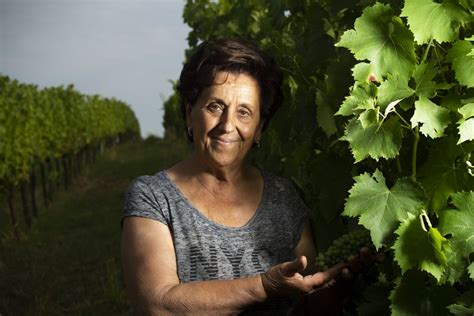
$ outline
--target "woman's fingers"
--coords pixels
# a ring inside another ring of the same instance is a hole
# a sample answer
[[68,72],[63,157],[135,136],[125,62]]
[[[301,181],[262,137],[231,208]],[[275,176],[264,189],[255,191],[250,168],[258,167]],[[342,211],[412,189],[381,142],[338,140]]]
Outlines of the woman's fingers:
[[347,260],[349,269],[351,273],[358,273],[366,269],[376,262],[379,263],[383,261],[384,257],[384,253],[378,253],[374,254],[370,248],[366,247],[362,247],[359,251],[359,255],[353,255],[349,256]]
[[307,259],[305,256],[301,256],[293,261],[283,263],[281,267],[281,271],[284,277],[290,277],[292,276],[296,273],[301,272],[305,270],[307,265]]
[[340,275],[343,280],[348,281],[353,279],[354,277],[353,273],[346,267],[344,267],[341,271]]
[[363,270],[364,266],[364,264],[361,259],[361,256],[352,255],[350,256],[349,256],[347,260],[348,264],[347,263],[349,270],[353,273],[357,273]]
[[314,289],[322,286],[334,279],[340,273],[342,268],[345,267],[345,263],[340,263],[324,271],[319,272],[309,276],[305,277],[305,282],[309,282],[309,286]]

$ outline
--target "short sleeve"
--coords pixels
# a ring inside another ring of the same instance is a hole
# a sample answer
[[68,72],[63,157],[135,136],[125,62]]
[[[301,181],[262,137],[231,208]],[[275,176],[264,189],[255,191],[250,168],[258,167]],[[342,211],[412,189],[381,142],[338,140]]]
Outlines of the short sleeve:
[[159,204],[156,196],[144,179],[144,177],[139,177],[130,184],[126,193],[122,216],[121,225],[125,217],[132,216],[137,216],[156,220],[168,226],[169,224],[163,211]]
[[298,188],[293,182],[289,182],[289,198],[291,207],[290,210],[290,222],[293,240],[293,246],[296,247],[300,241],[302,233],[304,226],[311,216],[311,211],[304,202],[302,196],[302,192]]

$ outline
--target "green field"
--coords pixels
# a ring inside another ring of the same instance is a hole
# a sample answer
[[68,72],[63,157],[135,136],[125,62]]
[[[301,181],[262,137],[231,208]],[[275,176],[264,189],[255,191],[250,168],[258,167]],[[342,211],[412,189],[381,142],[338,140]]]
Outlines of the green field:
[[[189,148],[178,142],[165,142],[154,138],[142,142],[128,143],[109,149],[92,165],[88,166],[75,181],[68,191],[56,191],[52,204],[47,209],[40,208],[38,217],[29,231],[22,227],[20,241],[16,240],[10,228],[6,205],[2,204],[0,210],[0,220],[3,224],[0,233],[0,315],[128,315],[131,311],[126,297],[121,273],[120,252],[120,222],[124,193],[131,179],[143,174],[152,174],[175,163],[185,155]],[[18,202],[16,215],[22,220]]]

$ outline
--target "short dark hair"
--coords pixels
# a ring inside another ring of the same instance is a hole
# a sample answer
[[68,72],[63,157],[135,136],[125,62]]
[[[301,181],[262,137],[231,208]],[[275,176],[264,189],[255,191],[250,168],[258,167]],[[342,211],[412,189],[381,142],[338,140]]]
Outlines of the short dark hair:
[[196,49],[182,69],[177,89],[181,99],[181,109],[184,120],[187,113],[185,107],[187,103],[193,106],[204,89],[212,85],[217,73],[223,71],[234,73],[244,73],[253,77],[258,83],[260,90],[260,114],[263,121],[263,130],[265,130],[269,121],[277,110],[281,105],[283,100],[282,83],[282,76],[279,68],[272,57],[263,52],[258,46],[249,42],[239,39],[220,39],[205,41],[198,45]]

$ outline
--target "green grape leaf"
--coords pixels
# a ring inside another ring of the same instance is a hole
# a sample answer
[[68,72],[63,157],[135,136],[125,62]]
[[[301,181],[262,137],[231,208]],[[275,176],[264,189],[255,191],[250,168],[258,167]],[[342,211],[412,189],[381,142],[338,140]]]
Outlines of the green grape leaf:
[[393,246],[395,254],[395,258],[401,268],[403,273],[413,268],[418,268],[431,274],[439,281],[443,275],[447,260],[446,255],[447,240],[442,236],[436,228],[430,228],[429,232],[425,232],[422,228],[418,217],[409,213],[407,217],[395,232],[399,236]]
[[464,120],[474,117],[474,103],[466,103],[462,108],[458,109],[458,111],[462,116]]
[[334,112],[330,105],[328,104],[326,95],[321,91],[317,89],[316,96],[316,103],[317,107],[316,116],[318,124],[323,130],[328,137],[336,133],[337,129],[334,116]]
[[416,65],[413,75],[413,77],[416,83],[416,93],[418,97],[423,98],[430,98],[436,96],[436,89],[439,89],[436,84],[436,83],[432,81],[436,75],[438,70],[435,66],[435,61],[431,61],[433,62]]
[[450,245],[451,250],[446,253],[447,259],[447,264],[445,268],[445,272],[442,279],[442,284],[447,282],[453,285],[453,284],[457,282],[464,276],[465,272],[465,263],[462,257],[458,255],[458,253],[456,249],[456,245]]
[[373,95],[374,91],[372,86],[368,84],[363,85],[356,85],[352,90],[349,96],[345,98],[338,111],[336,115],[348,116],[353,114],[358,111],[356,110],[374,109],[376,101]]
[[356,182],[350,190],[350,194],[346,201],[344,210],[342,214],[353,217],[360,216],[359,223],[370,230],[373,243],[378,250],[381,247],[385,239],[392,234],[402,220],[406,218],[408,213],[418,214],[425,201],[425,196],[421,187],[407,178],[399,179],[391,189],[386,186],[384,175],[377,169],[371,177],[367,172],[354,178]]
[[292,98],[294,98],[296,94],[298,89],[298,85],[297,81],[292,77],[294,76],[289,75],[287,78],[287,84],[290,89],[290,94]]
[[458,40],[449,51],[447,56],[448,60],[452,62],[452,64],[455,74],[455,76],[459,83],[468,87],[474,87],[474,55],[470,54],[474,47],[473,43],[466,41]]
[[426,98],[421,98],[415,102],[415,110],[414,114],[411,119],[412,127],[415,127],[421,123],[422,124],[420,130],[423,135],[433,138],[436,138],[444,136],[444,130],[450,122],[449,110],[437,105]]
[[451,242],[453,250],[460,256],[465,257],[469,257],[470,254],[474,252],[474,191],[468,192],[451,193],[452,202],[456,209],[443,211],[440,215],[440,220],[439,227],[443,234],[444,235],[451,234],[450,242]]
[[355,118],[351,120],[346,127],[344,136],[340,139],[348,141],[353,155],[356,162],[359,162],[369,156],[374,159],[385,158],[387,159],[396,157],[398,155],[402,141],[402,133],[400,124],[397,117],[393,116],[384,121],[380,128],[378,124],[369,126],[364,129],[361,122]]
[[474,103],[468,103],[457,111],[463,116],[457,123],[460,137],[457,144],[474,139]]
[[470,316],[474,315],[474,305],[469,306],[471,307],[466,307],[462,305],[458,304],[452,304],[447,307],[450,312],[455,315],[460,316]]
[[427,161],[422,164],[418,174],[418,179],[422,184],[431,202],[430,203],[429,209],[438,213],[446,207],[446,203],[450,194],[458,191],[465,190],[474,187],[474,178],[468,172],[466,164],[462,162],[468,153],[472,152],[474,146],[469,143],[457,146],[455,137],[450,136],[438,140],[433,144],[430,150]]
[[403,274],[402,278],[397,282],[398,284],[390,295],[392,316],[430,316],[434,315],[439,316],[450,315],[447,306],[453,303],[458,293],[453,287],[446,285],[437,285],[427,286],[427,277],[423,272],[415,270],[410,270]]
[[442,107],[449,109],[449,110],[454,112],[458,112],[458,109],[463,106],[464,103],[469,103],[464,101],[460,95],[456,94],[448,94],[442,98],[440,103]]
[[438,3],[431,0],[406,0],[400,16],[407,17],[409,27],[413,33],[417,44],[424,44],[433,39],[439,42],[450,42],[454,40],[461,22],[466,22],[469,18],[468,13],[455,1],[449,0]]
[[467,270],[468,270],[469,277],[474,281],[474,262],[471,262],[470,265],[469,265]]
[[455,304],[448,306],[449,311],[452,313],[456,315],[465,316],[472,316],[474,313],[474,290],[471,289],[463,293],[455,300]]
[[357,60],[369,60],[372,67],[375,77],[380,79],[389,73],[393,74],[398,73],[403,76],[410,77],[414,68],[416,57],[415,58],[413,35],[404,25],[401,19],[395,15],[390,6],[377,3],[374,6],[364,9],[363,13],[355,22],[355,28],[344,33],[336,46],[348,48],[354,55]]
[[408,86],[408,79],[397,74],[395,75],[389,75],[387,79],[382,82],[378,89],[378,101],[382,107],[386,107],[390,102],[403,99],[413,95],[415,91]]
[[454,83],[441,82],[443,83],[436,84],[436,89],[439,90],[448,90],[456,86],[456,84]]

